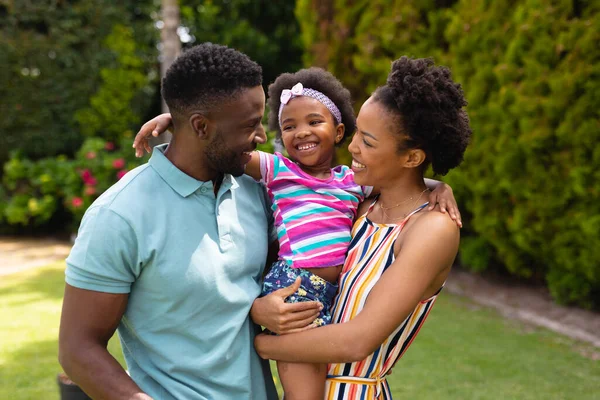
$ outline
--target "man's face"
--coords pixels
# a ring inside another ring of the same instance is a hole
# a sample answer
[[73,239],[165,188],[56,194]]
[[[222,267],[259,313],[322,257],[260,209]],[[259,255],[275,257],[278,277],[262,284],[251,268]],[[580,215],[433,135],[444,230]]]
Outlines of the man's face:
[[206,151],[206,156],[212,167],[217,172],[230,174],[238,177],[244,173],[245,166],[251,159],[250,153],[256,149],[257,143],[265,143],[266,135],[261,122],[265,108],[265,95],[262,86],[257,86],[253,88],[246,89],[235,97],[235,99],[221,106],[211,117],[216,127]]

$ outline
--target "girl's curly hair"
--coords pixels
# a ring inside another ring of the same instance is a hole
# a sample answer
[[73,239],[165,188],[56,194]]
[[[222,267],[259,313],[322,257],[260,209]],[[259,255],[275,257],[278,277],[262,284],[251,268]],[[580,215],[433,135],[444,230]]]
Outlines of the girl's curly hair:
[[315,67],[306,69],[302,69],[294,73],[284,73],[278,76],[274,82],[268,88],[268,103],[269,112],[268,121],[269,129],[276,132],[276,139],[281,141],[281,128],[279,122],[278,113],[280,105],[280,98],[281,92],[285,89],[290,89],[299,82],[306,88],[310,88],[321,92],[331,99],[340,111],[342,117],[342,121],[338,121],[345,125],[344,136],[338,145],[342,143],[348,135],[351,135],[356,130],[356,122],[350,93],[335,76],[323,69]]
[[444,175],[462,162],[464,153],[472,134],[467,113],[463,108],[467,105],[461,85],[452,80],[450,71],[447,67],[435,66],[432,59],[412,59],[404,56],[393,62],[386,84],[375,91],[373,99],[384,105],[396,118],[400,129],[395,129],[408,138],[400,143],[400,151],[413,148],[423,149],[427,156],[427,164],[431,163],[434,173]]

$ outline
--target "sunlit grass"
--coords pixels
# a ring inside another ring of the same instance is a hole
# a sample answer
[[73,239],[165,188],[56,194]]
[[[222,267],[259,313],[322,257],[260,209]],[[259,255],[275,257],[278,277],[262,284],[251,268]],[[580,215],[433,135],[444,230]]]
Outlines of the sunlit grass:
[[[2,277],[0,281],[0,399],[22,400],[59,399],[59,394],[55,376],[62,370],[57,360],[59,323],[64,287],[64,263],[61,262],[42,268]],[[112,354],[116,354],[119,361],[124,363],[117,338],[113,337],[109,345]]]
[[[579,355],[582,350],[597,351],[544,330],[530,328],[515,322],[506,320],[488,309],[477,307],[465,299],[442,293],[427,322],[405,357],[396,365],[389,380],[396,399],[546,399],[600,399],[600,362]],[[0,283],[0,399],[31,400],[43,399],[54,400],[59,399],[56,376],[61,370],[57,360],[57,337],[64,283],[64,263],[57,263],[47,267],[2,277]],[[122,362],[118,340],[113,339],[110,344],[111,351]]]

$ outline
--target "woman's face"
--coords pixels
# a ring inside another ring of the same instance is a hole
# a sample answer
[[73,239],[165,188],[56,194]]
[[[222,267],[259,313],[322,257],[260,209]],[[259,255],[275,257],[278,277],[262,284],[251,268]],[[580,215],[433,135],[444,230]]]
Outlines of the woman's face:
[[407,156],[397,151],[400,138],[397,133],[392,131],[395,125],[394,119],[385,108],[371,97],[362,106],[357,118],[357,129],[348,148],[353,157],[352,168],[355,174],[354,179],[357,184],[369,186],[385,186],[396,179]]

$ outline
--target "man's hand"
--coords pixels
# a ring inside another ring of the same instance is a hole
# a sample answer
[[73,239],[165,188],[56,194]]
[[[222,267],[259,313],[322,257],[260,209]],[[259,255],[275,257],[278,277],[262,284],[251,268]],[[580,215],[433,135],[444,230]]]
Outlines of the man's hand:
[[250,315],[254,322],[265,327],[269,330],[280,335],[297,332],[313,328],[315,327],[312,323],[318,316],[323,307],[322,303],[315,301],[292,303],[285,303],[285,299],[297,291],[300,286],[301,279],[297,278],[293,285],[280,289],[255,300],[251,309]]

